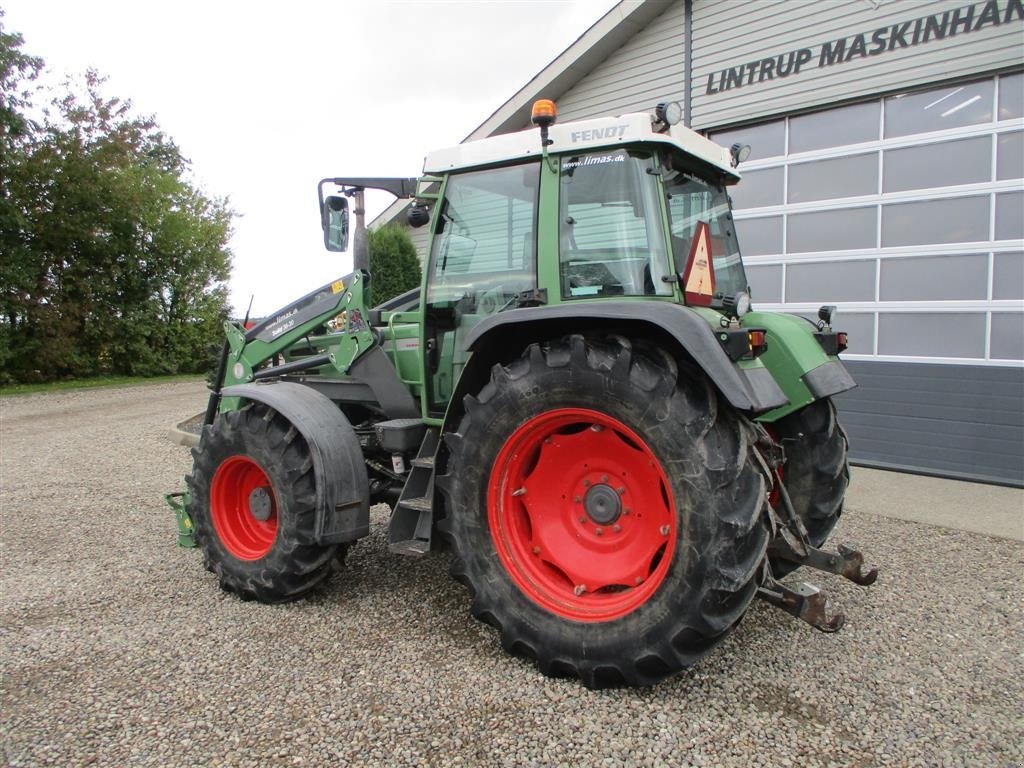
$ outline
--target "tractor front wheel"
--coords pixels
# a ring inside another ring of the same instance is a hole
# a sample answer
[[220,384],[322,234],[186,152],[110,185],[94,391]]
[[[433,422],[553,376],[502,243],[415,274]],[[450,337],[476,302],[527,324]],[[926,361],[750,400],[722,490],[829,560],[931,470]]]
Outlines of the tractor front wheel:
[[453,574],[471,589],[473,615],[499,628],[504,647],[536,658],[544,674],[578,676],[590,687],[612,684],[650,685],[697,660],[736,626],[757,590],[769,535],[761,512],[766,499],[766,480],[752,457],[753,429],[719,402],[717,393],[698,369],[680,371],[672,357],[657,348],[643,349],[620,336],[600,340],[574,336],[543,345],[534,344],[512,366],[494,366],[490,383],[474,398],[466,398],[466,413],[457,432],[445,436],[450,452],[446,474],[438,480],[448,504],[440,528],[454,544]]
[[223,589],[251,599],[269,603],[287,601],[301,596],[325,579],[344,554],[344,545],[310,545],[314,529],[316,492],[313,465],[305,441],[285,418],[263,404],[256,404],[219,416],[213,425],[205,428],[199,444],[193,450],[194,470],[187,480],[191,498],[190,512],[207,569],[216,574]]

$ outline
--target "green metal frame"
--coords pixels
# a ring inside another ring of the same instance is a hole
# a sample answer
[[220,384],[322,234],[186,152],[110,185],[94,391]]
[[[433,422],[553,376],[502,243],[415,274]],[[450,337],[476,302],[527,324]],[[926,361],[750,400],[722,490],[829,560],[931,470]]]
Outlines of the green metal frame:
[[[323,290],[330,290],[338,299],[327,310],[285,331],[272,341],[257,339],[247,340],[245,330],[233,323],[224,323],[229,349],[225,371],[224,386],[251,381],[259,366],[278,355],[282,355],[287,363],[299,358],[295,352],[324,349],[330,362],[306,372],[323,376],[346,376],[350,367],[360,355],[372,348],[374,341],[368,319],[365,297],[366,279],[358,272],[325,285]],[[240,408],[239,398],[224,397],[218,410],[222,413]],[[314,335],[325,323],[336,319],[343,328],[339,332]]]

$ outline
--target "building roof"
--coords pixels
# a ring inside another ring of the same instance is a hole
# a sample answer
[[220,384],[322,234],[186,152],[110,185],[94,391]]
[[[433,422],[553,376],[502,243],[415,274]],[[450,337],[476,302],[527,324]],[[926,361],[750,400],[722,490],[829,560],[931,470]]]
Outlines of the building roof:
[[564,51],[536,75],[463,140],[468,141],[522,129],[530,124],[530,112],[533,101],[539,98],[548,98],[556,101],[610,55],[666,9],[665,0],[622,0],[594,24]]

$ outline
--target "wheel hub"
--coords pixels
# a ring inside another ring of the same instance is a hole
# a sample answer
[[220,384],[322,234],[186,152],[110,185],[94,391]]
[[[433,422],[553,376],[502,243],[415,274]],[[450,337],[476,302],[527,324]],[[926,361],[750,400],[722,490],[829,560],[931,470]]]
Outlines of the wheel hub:
[[615,522],[621,515],[622,507],[619,495],[614,489],[605,484],[598,484],[591,487],[584,496],[584,508],[590,520],[599,525],[609,525]]
[[273,509],[273,502],[269,487],[263,486],[258,486],[251,491],[248,501],[250,514],[257,520],[264,522],[270,519]]
[[555,408],[533,417],[510,434],[494,462],[488,485],[488,522],[498,555],[510,577],[527,597],[554,614],[572,620],[593,622],[614,620],[635,611],[652,597],[664,580],[673,556],[678,524],[667,476],[656,456],[638,434],[620,420],[596,410],[579,408]]
[[273,547],[278,529],[278,512],[272,484],[267,474],[259,464],[246,455],[233,455],[221,463],[213,477],[210,490],[210,510],[213,527],[217,537],[230,555],[240,560],[251,561],[264,557]]

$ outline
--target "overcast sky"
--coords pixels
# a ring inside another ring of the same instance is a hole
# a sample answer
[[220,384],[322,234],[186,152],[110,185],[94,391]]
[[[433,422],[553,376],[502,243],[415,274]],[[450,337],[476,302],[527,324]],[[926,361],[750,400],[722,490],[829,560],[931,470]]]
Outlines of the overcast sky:
[[[427,151],[459,142],[616,4],[616,0],[505,0],[379,2],[372,0],[293,1],[273,4],[185,0],[169,3],[152,2],[0,0],[6,28],[24,35],[26,52],[44,57],[48,69],[58,78],[93,67],[109,78],[106,94],[132,100],[139,114],[152,114],[192,162],[195,179],[208,195],[227,198],[238,215],[231,247],[235,260],[230,294],[237,313],[243,313],[252,294],[254,315],[264,315],[351,269],[351,257],[325,252],[316,207],[315,183],[325,176],[418,176]],[[393,199],[382,193],[368,202],[370,216],[382,211]]]

